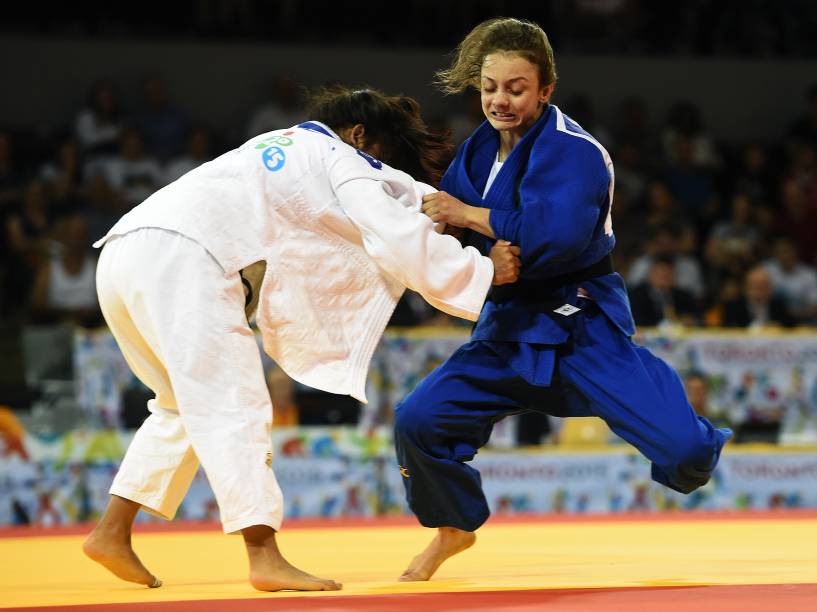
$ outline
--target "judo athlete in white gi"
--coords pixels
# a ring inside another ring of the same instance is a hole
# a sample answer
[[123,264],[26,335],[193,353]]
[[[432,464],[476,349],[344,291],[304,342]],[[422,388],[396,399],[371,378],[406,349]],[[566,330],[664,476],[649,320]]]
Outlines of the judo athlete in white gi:
[[[367,154],[373,152],[430,176],[442,169],[446,141],[425,128],[415,102],[370,91],[324,93],[313,111],[318,120],[262,135],[181,177],[126,214],[96,246],[104,244],[98,267],[98,293],[103,314],[132,370],[157,396],[149,402],[150,415],[136,433],[112,485],[109,508],[83,546],[86,553],[121,578],[156,588],[162,583],[142,564],[131,547],[131,527],[139,508],[172,520],[201,463],[214,491],[225,533],[242,532],[249,555],[251,585],[260,590],[335,590],[341,585],[300,571],[284,560],[274,540],[282,520],[282,495],[275,478],[271,444],[272,408],[256,341],[245,314],[245,283],[259,298],[257,319],[266,352],[293,378],[312,387],[365,400],[364,386],[370,357],[404,288],[415,289],[437,308],[456,316],[476,321],[490,284],[515,281],[518,263],[514,249],[505,244],[486,257],[435,230],[433,222],[419,211],[423,194],[434,190]],[[261,282],[243,283],[241,273],[259,262],[267,263]]]
[[441,182],[441,191],[424,196],[423,210],[433,220],[466,229],[462,240],[486,253],[498,239],[519,245],[522,265],[518,282],[491,291],[469,341],[419,384],[395,409],[395,444],[409,504],[423,525],[439,529],[431,544],[409,564],[402,580],[427,580],[445,559],[475,543],[475,532],[490,515],[478,471],[467,464],[488,440],[494,423],[505,416],[533,409],[556,416],[598,416],[651,461],[653,480],[686,494],[708,482],[730,433],[697,416],[687,400],[682,383],[670,366],[630,340],[635,331],[625,285],[612,266],[614,172],[608,151],[550,101],[556,79],[552,50],[544,32],[534,23],[502,18],[479,24],[460,45],[455,63],[439,77],[453,91],[473,86],[479,90],[486,120],[463,144]]

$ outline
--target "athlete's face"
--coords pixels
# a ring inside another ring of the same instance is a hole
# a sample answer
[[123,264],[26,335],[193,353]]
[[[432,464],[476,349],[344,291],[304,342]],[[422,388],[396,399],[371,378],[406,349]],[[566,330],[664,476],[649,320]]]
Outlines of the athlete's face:
[[483,111],[490,124],[499,131],[508,131],[522,136],[540,116],[544,105],[550,99],[554,85],[540,86],[539,73],[537,66],[526,59],[512,52],[497,52],[486,56],[483,62],[481,72],[481,98]]

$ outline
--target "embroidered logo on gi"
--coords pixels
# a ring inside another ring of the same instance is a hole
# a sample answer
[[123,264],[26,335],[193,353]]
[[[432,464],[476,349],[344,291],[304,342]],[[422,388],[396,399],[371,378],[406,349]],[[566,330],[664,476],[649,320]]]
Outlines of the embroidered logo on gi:
[[265,166],[269,171],[274,172],[279,171],[285,164],[286,156],[282,149],[276,146],[271,146],[262,151],[262,160]]
[[364,158],[372,167],[379,170],[382,169],[382,162],[381,162],[370,155],[358,149],[356,150],[357,154]]
[[410,476],[409,472],[407,468],[403,466],[399,466],[399,470],[402,477],[409,478]]
[[292,138],[287,137],[294,132],[287,132],[283,135],[274,135],[267,138],[255,145],[255,149],[263,149],[272,145],[289,146],[293,144]]
[[575,306],[569,304],[565,304],[560,307],[553,310],[554,313],[560,314],[567,317],[575,313],[580,311],[581,309]]
[[265,464],[269,467],[273,466],[272,465],[272,452],[267,452],[266,455]]

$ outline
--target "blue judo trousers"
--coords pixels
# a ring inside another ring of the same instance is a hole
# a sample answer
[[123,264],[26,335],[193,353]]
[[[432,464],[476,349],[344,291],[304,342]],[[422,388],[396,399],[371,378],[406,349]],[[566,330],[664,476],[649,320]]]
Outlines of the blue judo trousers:
[[[652,462],[652,479],[679,492],[689,493],[707,482],[732,431],[715,428],[709,421],[696,415],[688,402],[680,378],[670,366],[630,340],[635,330],[623,281],[619,275],[600,266],[615,245],[611,227],[612,163],[602,146],[552,104],[546,107],[542,116],[512,151],[485,197],[481,195],[499,144],[496,133],[486,121],[462,146],[444,178],[442,188],[469,204],[491,208],[490,223],[496,237],[521,247],[521,281],[490,294],[469,342],[426,378],[395,409],[395,444],[409,506],[426,527],[450,526],[473,532],[490,516],[478,471],[466,464],[488,440],[494,424],[506,416],[533,409],[557,416],[600,416],[618,436],[635,446]],[[486,254],[494,241],[471,232],[467,241]]]

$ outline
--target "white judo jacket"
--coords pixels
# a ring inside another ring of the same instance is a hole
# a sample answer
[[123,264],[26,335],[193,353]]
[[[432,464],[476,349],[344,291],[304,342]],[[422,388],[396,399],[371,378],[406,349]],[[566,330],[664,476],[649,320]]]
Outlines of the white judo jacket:
[[294,379],[315,388],[365,400],[365,383],[371,357],[400,296],[408,286],[441,311],[476,321],[493,278],[493,263],[472,247],[463,248],[455,238],[437,233],[433,224],[420,210],[422,195],[433,189],[345,144],[325,125],[311,121],[292,128],[263,134],[182,176],[127,213],[95,246],[101,246],[108,238],[146,227],[168,229],[195,240],[213,256],[227,275],[234,275],[255,262],[266,261],[257,317],[265,351]]

